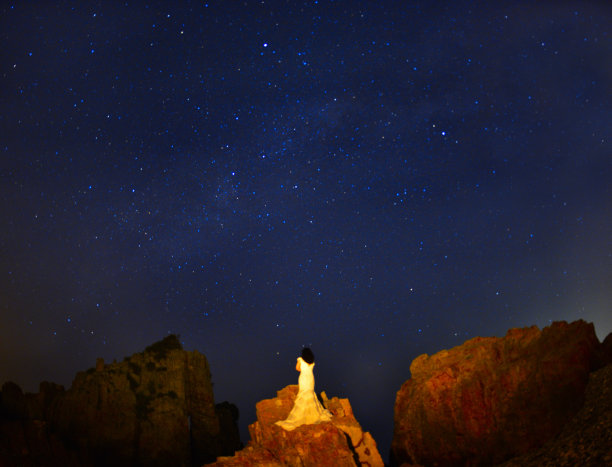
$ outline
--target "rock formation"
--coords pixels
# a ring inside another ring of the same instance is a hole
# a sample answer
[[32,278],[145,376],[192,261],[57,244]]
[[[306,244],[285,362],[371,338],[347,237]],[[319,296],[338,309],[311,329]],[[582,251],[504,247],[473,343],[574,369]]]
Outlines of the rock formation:
[[591,373],[585,394],[585,401],[583,406],[579,411],[563,428],[561,433],[554,439],[548,442],[541,448],[510,460],[501,466],[506,467],[596,467],[612,465],[612,364],[608,364],[606,367]]
[[44,415],[55,395],[60,394],[64,391],[64,387],[48,383],[41,383],[39,394],[24,394],[19,386],[12,382],[8,382],[3,385],[0,395],[0,466],[20,466],[25,467],[56,466],[75,467],[89,464],[80,461],[76,452],[67,449],[63,442],[57,435],[49,429],[49,425],[44,420]]
[[439,352],[431,356],[423,355],[415,359],[410,368],[412,377],[403,384],[396,397],[391,458],[395,464],[448,465],[493,465],[538,447],[558,434],[566,422],[581,408],[590,372],[602,365],[602,350],[592,324],[578,321],[569,324],[559,321],[541,331],[536,327],[509,330],[504,338],[474,338],[455,348]]
[[612,333],[611,333],[606,336],[606,337],[602,343],[602,355],[603,359],[606,364],[612,363]]
[[[16,460],[22,454],[21,465],[27,465],[33,457],[41,457],[28,447],[42,437],[55,446],[60,439],[81,465],[165,465],[184,466],[199,465],[214,460],[217,456],[230,454],[241,447],[236,423],[237,409],[228,402],[215,407],[208,361],[196,351],[188,352],[183,350],[176,336],[170,336],[119,363],[106,364],[99,358],[95,368],[77,374],[70,389],[66,391],[56,385],[42,384],[40,394],[19,397],[21,390],[10,384],[4,386],[2,393],[3,430],[12,430],[8,423],[19,419],[26,432],[33,425],[39,431],[25,436],[20,446],[19,438],[0,452],[0,466],[5,454]],[[46,465],[65,465],[60,456],[55,464],[48,461]],[[45,447],[44,452],[54,449]]]
[[291,409],[298,390],[298,385],[290,385],[277,392],[277,398],[262,400],[256,404],[257,421],[248,427],[252,439],[245,449],[238,452],[232,457],[222,457],[211,465],[216,467],[243,466],[265,466],[269,467],[284,466],[340,467],[361,465],[366,466],[383,466],[382,459],[377,449],[375,441],[368,432],[364,433],[354,416],[348,399],[340,399],[336,397],[329,399],[322,393],[322,403],[334,416],[331,422],[300,426],[292,431],[287,431],[274,423],[287,417]]

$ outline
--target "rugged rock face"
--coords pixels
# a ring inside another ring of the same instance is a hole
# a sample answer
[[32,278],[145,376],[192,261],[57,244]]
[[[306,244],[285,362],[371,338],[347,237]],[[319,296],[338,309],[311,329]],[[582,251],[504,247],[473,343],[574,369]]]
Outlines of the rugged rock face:
[[562,432],[553,440],[548,442],[541,448],[515,458],[503,464],[503,467],[573,467],[577,466],[588,467],[612,466],[612,363],[601,369],[591,373],[585,395],[585,401],[583,406],[577,414],[564,426]]
[[48,409],[53,396],[63,392],[63,387],[49,383],[42,383],[38,394],[24,394],[19,386],[14,383],[8,382],[3,385],[0,395],[0,465],[29,467],[62,465],[68,467],[75,467],[88,464],[79,461],[77,453],[66,448],[62,440],[49,429],[48,423],[44,421],[43,415]]
[[288,466],[337,467],[363,465],[383,467],[383,463],[374,440],[368,432],[364,433],[354,416],[348,399],[328,398],[322,393],[323,404],[334,416],[331,422],[300,426],[292,431],[287,431],[273,423],[287,417],[291,409],[298,390],[298,385],[290,385],[277,392],[277,397],[261,401],[256,404],[257,421],[248,427],[252,440],[247,447],[232,457],[222,457],[211,465],[216,467],[239,466]]
[[[77,374],[71,388],[67,391],[52,385],[41,385],[41,394],[24,396],[21,403],[15,388],[11,384],[2,389],[2,410],[13,420],[19,419],[25,426],[32,423],[40,429],[35,436],[59,439],[76,454],[81,465],[165,465],[184,466],[199,465],[213,460],[220,455],[233,453],[240,445],[236,423],[237,409],[226,403],[215,407],[208,363],[205,357],[197,352],[187,352],[182,349],[176,336],[169,337],[128,358],[123,362],[106,365],[100,358],[94,368]],[[12,455],[18,454],[13,446]],[[26,446],[31,440],[25,439]]]
[[396,398],[394,420],[394,434],[391,451],[392,462],[396,464],[449,465],[493,465],[537,447],[557,435],[563,426],[581,408],[590,372],[602,364],[602,350],[591,324],[577,321],[570,324],[558,321],[540,331],[537,327],[510,330],[504,338],[474,338],[455,348],[443,351],[431,356],[423,355],[414,360],[410,369],[412,377],[403,384]]
[[603,359],[606,364],[612,363],[612,333],[611,333],[606,336],[606,337],[602,343],[602,349]]

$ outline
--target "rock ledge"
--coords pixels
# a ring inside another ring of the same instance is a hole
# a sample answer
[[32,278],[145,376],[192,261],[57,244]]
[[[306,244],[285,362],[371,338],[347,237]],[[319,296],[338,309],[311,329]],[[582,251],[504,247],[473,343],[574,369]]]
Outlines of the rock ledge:
[[298,390],[298,385],[290,385],[277,392],[277,398],[262,400],[256,404],[257,421],[248,427],[252,438],[247,447],[231,457],[222,457],[210,465],[215,467],[244,466],[264,466],[268,467],[289,466],[336,467],[363,466],[380,467],[384,465],[373,438],[369,432],[364,432],[355,418],[348,399],[342,399],[335,397],[328,399],[324,392],[321,396],[322,403],[334,416],[331,422],[326,422],[310,425],[303,425],[292,431],[287,431],[273,423],[287,417],[291,409]]

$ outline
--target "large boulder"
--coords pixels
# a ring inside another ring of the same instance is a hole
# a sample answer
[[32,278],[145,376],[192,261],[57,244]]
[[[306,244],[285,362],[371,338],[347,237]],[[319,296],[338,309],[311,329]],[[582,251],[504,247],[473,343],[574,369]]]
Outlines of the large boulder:
[[277,392],[277,398],[262,400],[256,404],[257,421],[248,427],[252,439],[246,448],[238,452],[232,457],[221,457],[212,465],[217,467],[240,466],[288,466],[337,467],[363,465],[383,467],[383,462],[373,438],[368,432],[364,432],[354,416],[348,399],[340,399],[336,397],[329,399],[322,393],[322,403],[333,415],[332,421],[315,424],[298,426],[295,430],[288,431],[275,424],[276,421],[286,419],[293,405],[298,389],[298,385],[290,385]]
[[493,465],[537,447],[557,435],[563,426],[581,407],[590,372],[602,364],[601,348],[592,324],[580,320],[572,323],[556,322],[540,331],[537,327],[510,330],[503,338],[474,338],[455,348],[416,358],[410,367],[411,378],[403,384],[397,394],[394,413],[394,432],[391,450],[391,459],[394,464],[449,465]]
[[503,464],[503,467],[591,467],[612,466],[612,363],[603,368],[591,373],[585,394],[585,400],[581,409],[563,428],[560,434],[552,440],[546,443],[540,448],[512,459]]

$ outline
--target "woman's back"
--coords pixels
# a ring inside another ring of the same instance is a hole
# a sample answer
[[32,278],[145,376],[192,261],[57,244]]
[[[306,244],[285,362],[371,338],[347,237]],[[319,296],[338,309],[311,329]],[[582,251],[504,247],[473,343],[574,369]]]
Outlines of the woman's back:
[[298,380],[299,392],[308,391],[314,391],[314,385],[315,385],[313,369],[315,363],[309,364],[300,358],[300,374]]

